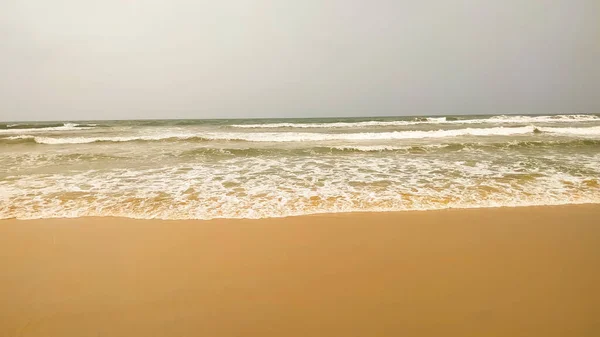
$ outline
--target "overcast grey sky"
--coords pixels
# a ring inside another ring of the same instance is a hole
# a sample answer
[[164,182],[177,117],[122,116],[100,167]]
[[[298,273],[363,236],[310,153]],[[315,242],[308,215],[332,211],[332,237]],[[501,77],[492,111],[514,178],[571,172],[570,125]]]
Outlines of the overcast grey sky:
[[159,0],[0,0],[0,120],[281,117],[414,115],[419,114],[600,112],[600,0],[447,0],[394,1],[318,0],[261,0],[211,1]]

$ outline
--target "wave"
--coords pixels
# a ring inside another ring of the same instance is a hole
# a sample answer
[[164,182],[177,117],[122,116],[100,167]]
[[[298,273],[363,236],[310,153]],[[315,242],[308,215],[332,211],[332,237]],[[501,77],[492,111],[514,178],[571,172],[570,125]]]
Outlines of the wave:
[[146,136],[133,136],[121,137],[117,136],[109,137],[55,137],[39,136],[29,135],[22,135],[0,138],[0,143],[4,142],[11,143],[29,143],[51,145],[76,144],[85,144],[111,142],[138,142],[161,141],[196,140],[207,140],[193,135],[180,135],[168,135]]
[[596,115],[586,114],[577,114],[573,115],[552,115],[530,116],[508,115],[503,115],[493,116],[489,118],[490,121],[497,122],[519,123],[554,122],[581,122],[600,121],[600,116]]
[[400,131],[372,133],[330,133],[266,132],[243,133],[227,132],[181,133],[170,133],[149,135],[91,137],[57,137],[26,135],[22,135],[0,138],[0,141],[10,141],[33,142],[40,144],[54,145],[65,144],[84,144],[100,142],[166,141],[235,141],[258,142],[307,142],[330,141],[358,141],[381,140],[397,140],[443,138],[466,136],[484,137],[489,136],[507,136],[545,133],[566,136],[600,136],[600,126],[580,128],[565,128],[524,126],[518,127],[470,128],[447,130],[419,131]]
[[33,139],[35,143],[51,145],[70,144],[83,144],[107,142],[125,142],[148,141],[184,140],[205,140],[201,137],[197,137],[192,135],[188,136],[184,135],[159,135],[155,136],[140,136],[118,137],[65,137],[61,138],[45,137],[41,137],[25,138],[28,139]]
[[66,124],[64,123],[58,123],[38,124],[16,123],[12,124],[0,124],[0,130],[7,129],[21,129],[19,130],[26,129],[35,129],[50,128],[63,126]]
[[97,125],[93,124],[84,124],[82,125],[74,123],[65,123],[63,124],[37,125],[32,125],[28,124],[24,125],[11,124],[9,129],[7,124],[6,126],[7,128],[0,129],[0,134],[32,133],[36,133],[52,131],[67,131],[84,130],[88,130],[92,129]]
[[340,122],[310,123],[275,123],[253,124],[235,124],[230,126],[234,128],[332,128],[353,128],[406,126],[424,124],[483,124],[487,123],[494,124],[520,124],[543,123],[560,123],[589,122],[600,121],[600,117],[595,115],[560,115],[538,116],[517,116],[501,115],[487,118],[465,119],[461,119],[457,117],[416,117],[411,120],[383,121]]
[[[529,141],[483,142],[452,142],[437,144],[407,145],[403,146],[381,145],[350,145],[326,146],[309,143],[305,146],[288,148],[284,147],[217,147],[203,146],[190,149],[179,152],[175,151],[163,154],[167,157],[172,158],[185,158],[208,157],[212,158],[273,157],[291,156],[296,157],[322,155],[367,154],[378,153],[389,153],[413,155],[426,154],[438,154],[458,152],[486,151],[532,149],[536,148],[541,149],[583,148],[600,146],[600,140],[590,139],[574,139],[576,140],[559,141],[551,140]],[[74,153],[76,154],[47,156],[58,162],[77,160],[84,161],[91,161],[102,159],[128,160],[127,158],[103,154],[90,154]],[[37,157],[36,161],[43,160]]]
[[570,127],[544,127],[536,128],[543,132],[547,132],[555,134],[567,135],[590,136],[600,135],[600,126],[593,127],[578,128]]
[[403,126],[421,124],[424,122],[400,121],[365,121],[361,122],[342,122],[320,123],[278,123],[256,124],[239,124],[231,125],[231,127],[238,128],[310,128],[351,128],[372,127]]
[[564,135],[600,135],[600,127],[576,128],[559,128],[526,126],[521,127],[468,128],[449,130],[415,131],[400,131],[372,133],[304,133],[284,132],[238,133],[205,133],[198,135],[201,139],[206,140],[241,141],[260,142],[299,142],[322,141],[347,141],[380,140],[422,139],[433,138],[442,138],[464,136],[505,136],[531,134],[538,132],[551,133],[558,133]]
[[307,156],[327,154],[337,154],[353,152],[359,153],[362,152],[394,152],[413,153],[428,152],[437,148],[443,148],[450,145],[428,145],[424,146],[330,146],[323,146],[296,148],[231,148],[219,148],[203,147],[185,151],[179,155],[185,157],[207,156],[212,157],[216,156],[235,157],[273,156],[277,157],[289,155],[296,156]]
[[186,134],[170,133],[153,135],[100,137],[47,137],[28,135],[22,135],[5,138],[7,140],[20,140],[33,141],[37,143],[53,145],[62,144],[83,144],[99,142],[121,142],[144,141],[186,140],[207,141],[212,140],[262,142],[293,142],[343,140],[383,140],[406,139],[438,138],[468,135],[477,136],[502,135],[510,135],[532,133],[535,127],[529,126],[528,127],[508,128],[464,129],[452,130],[424,131],[400,131],[376,133],[354,133],[338,134],[316,133],[285,133],[277,132],[255,133],[226,133],[210,132],[194,134]]
[[32,141],[30,142],[35,142],[35,136],[29,135],[19,135],[17,136],[12,136],[1,138],[0,137],[0,141],[5,142],[19,142],[26,143]]
[[385,153],[418,154],[452,152],[465,151],[492,150],[513,150],[533,148],[571,148],[592,146],[595,147],[600,145],[600,140],[577,139],[568,141],[523,141],[493,142],[487,143],[481,142],[477,142],[433,144],[400,146],[380,145],[355,145],[333,146],[322,146],[294,148],[260,148],[255,147],[239,148],[225,148],[203,147],[187,150],[179,154],[173,154],[174,156],[189,157],[203,156],[212,157],[242,157],[265,156],[307,156],[328,154],[365,153]]
[[405,146],[369,145],[365,146],[355,145],[341,146],[322,148],[336,151],[351,152],[395,152],[418,153],[427,153],[437,151],[456,151],[486,149],[504,149],[535,148],[575,147],[596,146],[600,145],[600,140],[590,139],[575,139],[577,140],[563,141],[548,140],[546,141],[520,141],[498,142],[485,143],[481,142],[452,143]]

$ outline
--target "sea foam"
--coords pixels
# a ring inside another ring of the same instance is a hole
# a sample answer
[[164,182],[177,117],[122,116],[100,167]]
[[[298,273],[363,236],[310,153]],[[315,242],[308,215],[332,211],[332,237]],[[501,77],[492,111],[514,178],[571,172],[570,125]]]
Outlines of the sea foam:
[[600,136],[600,126],[575,128],[541,127],[531,125],[519,127],[467,128],[457,129],[422,131],[418,130],[383,132],[337,133],[284,132],[253,132],[249,133],[239,132],[171,132],[148,135],[114,136],[96,137],[92,136],[70,137],[60,137],[21,135],[5,138],[10,140],[23,139],[33,139],[36,143],[53,145],[62,144],[83,144],[101,142],[163,141],[167,140],[180,141],[235,141],[258,142],[307,142],[330,141],[370,141],[442,138],[466,136],[476,137],[497,136],[509,136],[531,134],[538,132],[557,134],[565,136]]
[[593,115],[562,115],[540,116],[520,116],[502,115],[487,118],[469,119],[461,119],[442,117],[421,117],[410,120],[384,121],[337,122],[321,123],[272,123],[250,124],[235,124],[230,126],[237,128],[246,128],[250,129],[257,128],[356,128],[379,127],[408,126],[426,124],[520,124],[543,123],[563,123],[586,122],[600,121],[600,117]]

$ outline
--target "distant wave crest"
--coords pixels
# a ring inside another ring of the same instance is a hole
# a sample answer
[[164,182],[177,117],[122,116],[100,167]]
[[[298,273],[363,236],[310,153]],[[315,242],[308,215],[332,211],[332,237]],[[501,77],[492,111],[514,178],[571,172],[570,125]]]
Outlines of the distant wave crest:
[[273,123],[251,124],[235,124],[231,127],[238,128],[340,128],[356,128],[406,126],[424,124],[516,124],[543,123],[564,123],[581,122],[600,121],[600,117],[593,115],[579,115],[560,115],[538,116],[515,116],[507,115],[493,116],[488,118],[468,119],[470,118],[462,119],[455,117],[416,117],[411,120],[385,121],[338,122],[322,123]]
[[86,130],[93,129],[97,124],[86,124],[66,123],[61,124],[38,125],[32,124],[11,124],[5,125],[5,128],[0,128],[0,134],[32,133],[48,132],[57,131],[65,131]]

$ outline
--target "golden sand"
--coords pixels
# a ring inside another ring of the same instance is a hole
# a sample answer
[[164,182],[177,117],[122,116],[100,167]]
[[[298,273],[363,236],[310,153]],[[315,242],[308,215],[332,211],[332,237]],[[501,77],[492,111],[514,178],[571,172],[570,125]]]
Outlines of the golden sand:
[[600,336],[600,205],[576,205],[572,206],[321,215],[259,220],[171,221],[91,218],[22,221],[0,220],[0,336],[259,336],[264,337],[331,336]]

